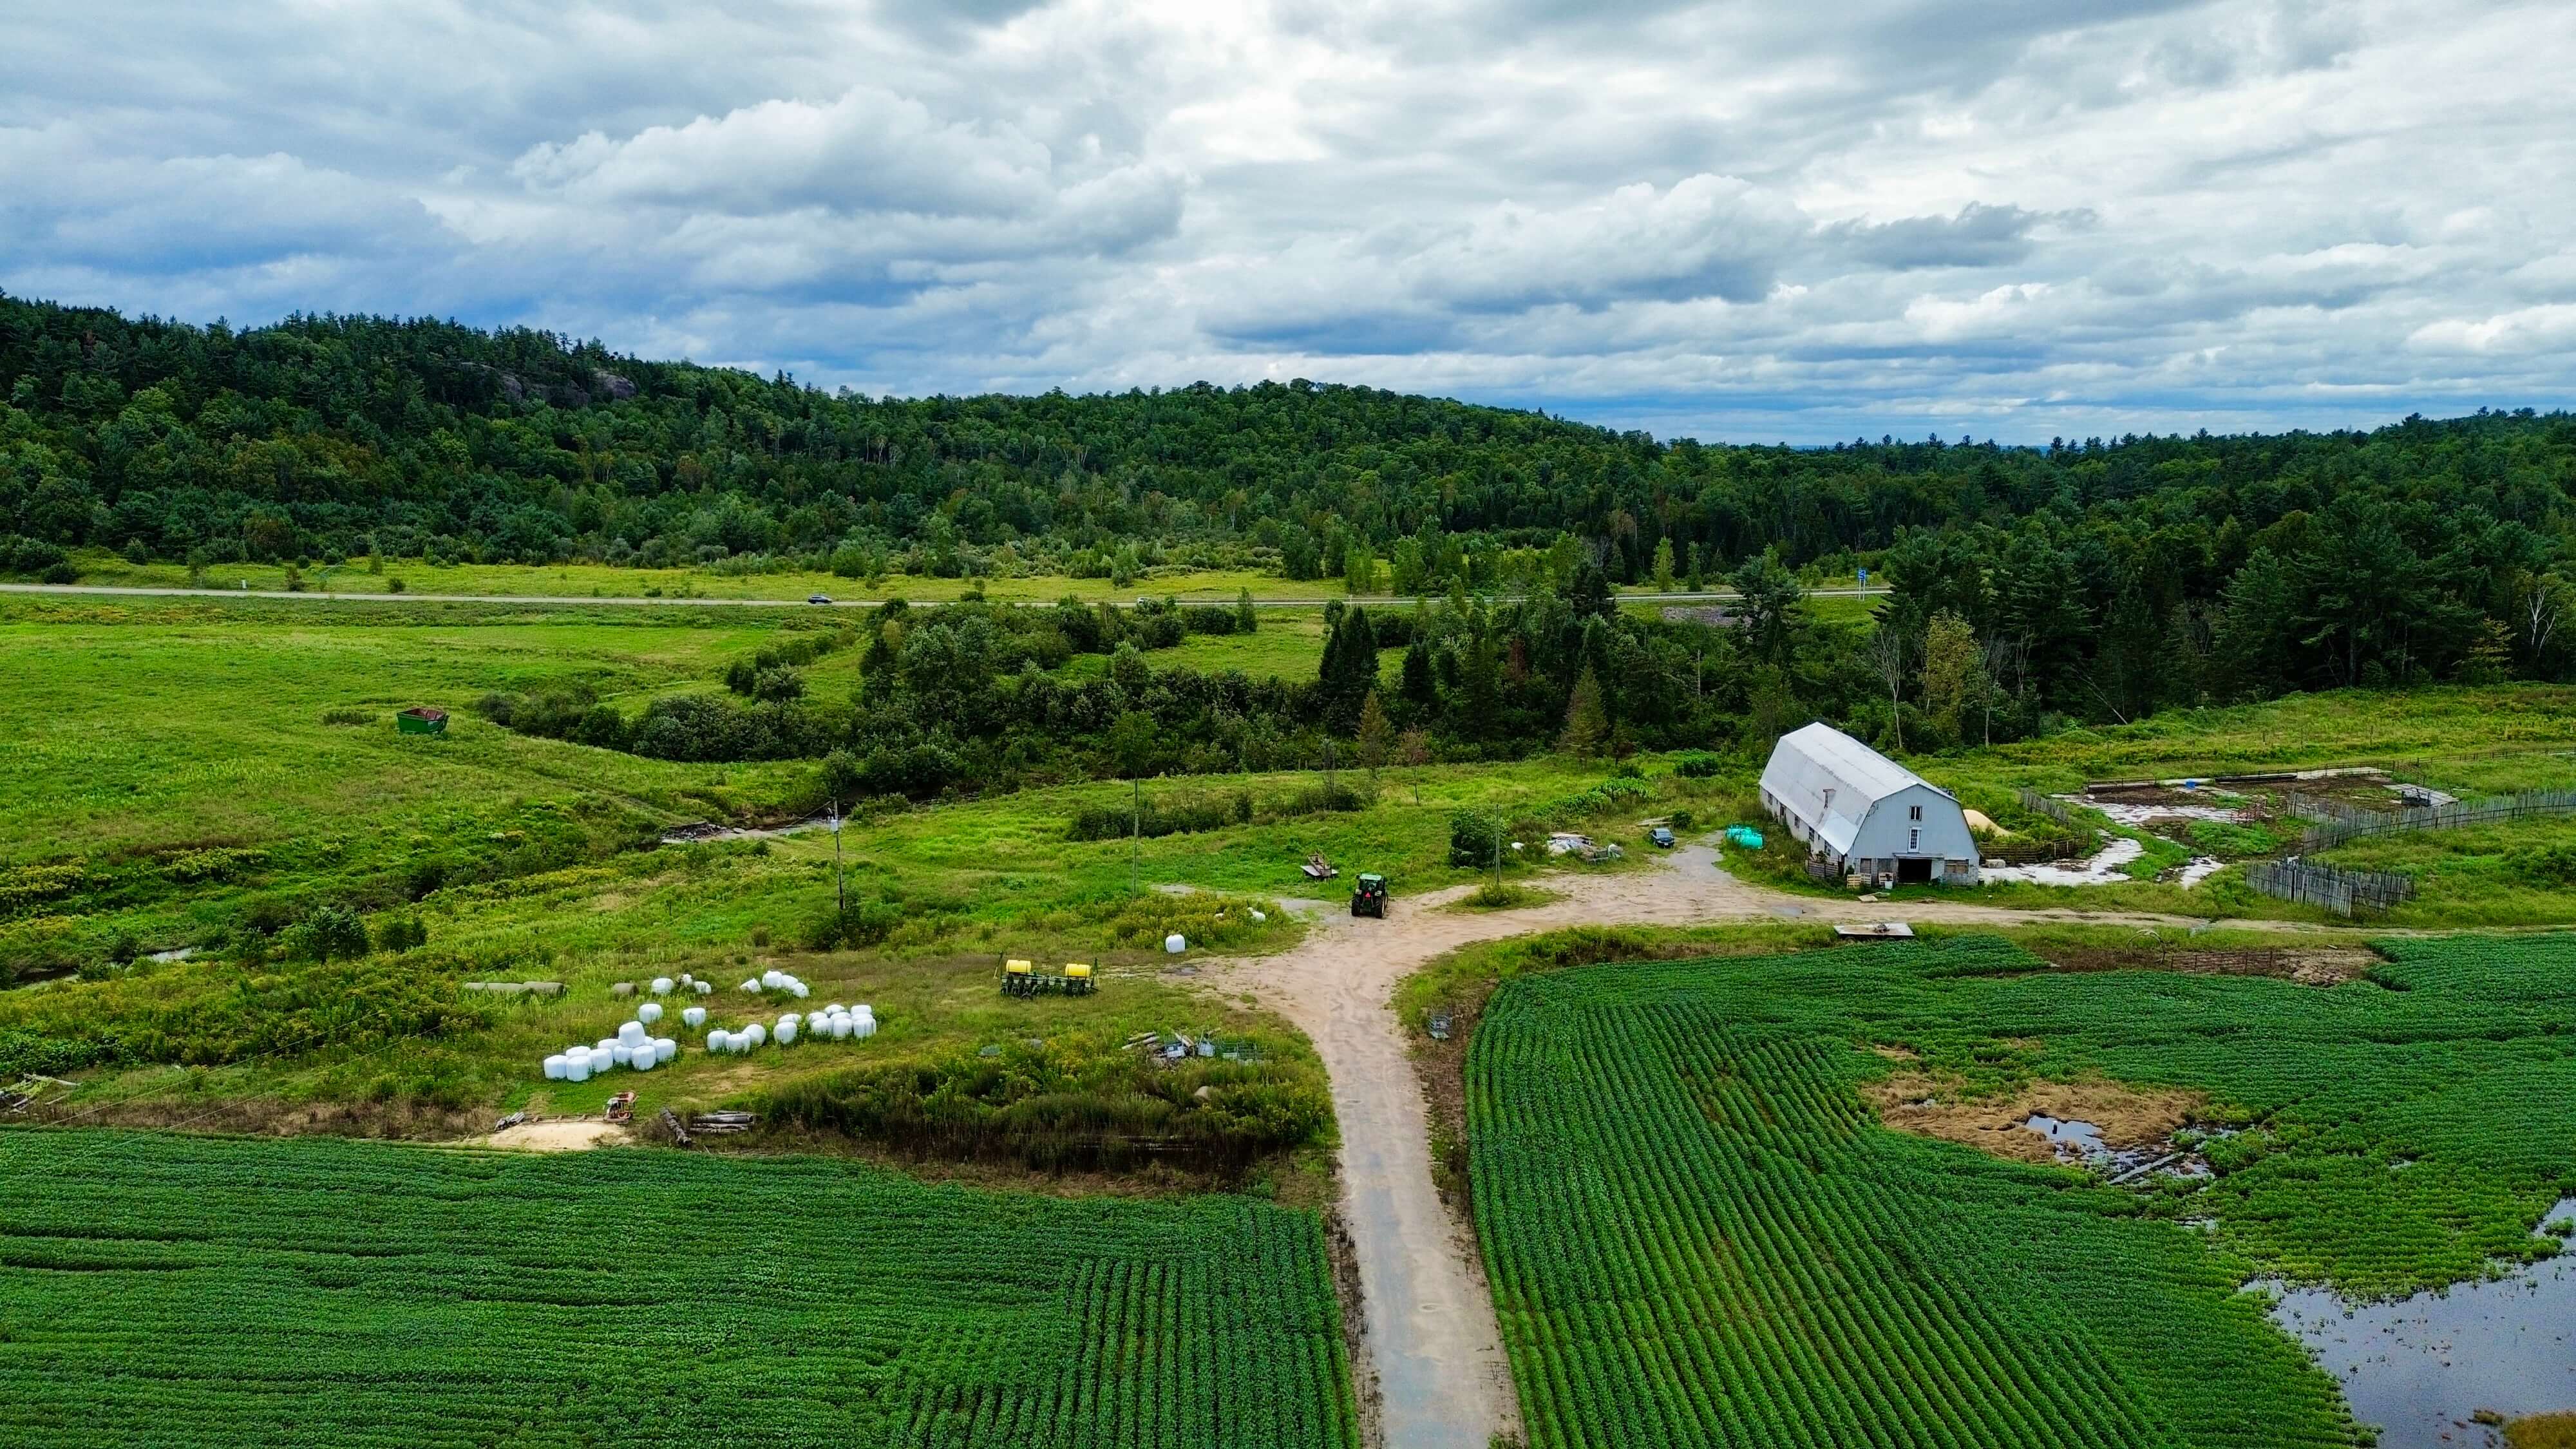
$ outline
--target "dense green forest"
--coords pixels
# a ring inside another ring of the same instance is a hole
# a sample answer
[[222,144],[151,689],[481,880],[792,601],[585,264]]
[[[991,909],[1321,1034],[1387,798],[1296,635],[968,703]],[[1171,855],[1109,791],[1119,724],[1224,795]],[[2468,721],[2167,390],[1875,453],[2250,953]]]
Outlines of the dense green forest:
[[[0,569],[70,578],[85,547],[198,563],[365,554],[501,561],[826,568],[844,574],[1137,576],[1159,565],[1251,567],[1436,602],[1371,607],[1370,643],[1410,649],[1382,724],[1444,754],[1761,736],[1763,720],[1821,713],[1914,748],[2307,688],[2569,675],[2563,566],[2576,516],[2576,417],[2523,410],[2333,434],[2058,441],[2045,448],[1886,439],[1810,449],[1669,443],[1526,413],[1305,381],[1089,396],[879,399],[690,364],[648,362],[541,332],[355,317],[306,317],[241,332],[0,298]],[[1152,755],[1172,767],[1252,760],[1263,740],[1359,733],[1370,682],[1332,655],[1315,687],[1270,697],[1249,684],[1122,666],[1099,689],[1031,684],[1063,650],[1116,650],[1128,625],[961,606],[866,640],[884,683],[851,719],[806,720],[782,697],[686,728],[623,720],[614,743],[686,756],[869,747],[908,793],[980,768],[1052,774],[1051,747],[1015,742],[1042,720],[1096,767],[1122,717],[1155,721]],[[1656,580],[1737,584],[1750,596],[1729,627],[1639,619],[1608,606],[1606,587]],[[1876,629],[1808,622],[1798,588],[1864,566],[1897,590]]]

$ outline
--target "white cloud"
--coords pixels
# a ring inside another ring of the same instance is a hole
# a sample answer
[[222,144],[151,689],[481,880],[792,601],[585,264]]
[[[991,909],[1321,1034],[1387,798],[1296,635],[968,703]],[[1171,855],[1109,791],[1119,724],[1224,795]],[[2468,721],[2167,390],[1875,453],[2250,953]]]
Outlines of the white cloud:
[[2576,347],[2576,302],[2518,309],[2479,320],[2447,319],[2427,324],[2413,332],[2409,340],[2419,348],[2433,351],[2526,353]]
[[2009,0],[1968,8],[1917,0],[1331,5],[1305,0],[1213,7],[1182,0],[1004,0],[960,9],[787,0],[572,0],[540,9],[430,0],[395,9],[300,3],[289,25],[236,8],[107,0],[0,20],[0,287],[27,294],[246,322],[304,307],[424,312],[534,325],[887,391],[1116,387],[1303,375],[1440,391],[1709,436],[1818,439],[1935,427],[2027,438],[2151,428],[2329,425],[2483,405],[2553,404],[2576,385],[2576,205],[2558,181],[2576,169],[2576,35],[2556,6],[2499,0]]

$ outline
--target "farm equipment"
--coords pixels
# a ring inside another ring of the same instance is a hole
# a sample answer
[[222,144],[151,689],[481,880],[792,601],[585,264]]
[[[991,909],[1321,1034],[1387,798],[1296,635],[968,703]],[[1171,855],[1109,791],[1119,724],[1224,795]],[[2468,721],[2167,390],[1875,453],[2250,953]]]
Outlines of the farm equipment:
[[1320,854],[1314,854],[1309,856],[1301,868],[1304,874],[1310,879],[1323,880],[1336,878],[1339,870]]
[[1059,967],[1036,964],[1028,960],[1015,958],[1004,961],[1001,986],[1004,994],[1017,997],[1033,997],[1044,994],[1089,995],[1096,989],[1095,964],[1072,963]]
[[400,711],[396,717],[398,734],[440,735],[445,732],[449,716],[445,710],[428,707],[416,707]]
[[1363,873],[1358,878],[1351,898],[1351,912],[1354,917],[1364,916],[1383,919],[1386,913],[1387,887],[1385,877],[1375,873]]
[[626,1123],[632,1120],[636,1093],[630,1090],[618,1092],[609,1098],[605,1111],[605,1120],[612,1123]]

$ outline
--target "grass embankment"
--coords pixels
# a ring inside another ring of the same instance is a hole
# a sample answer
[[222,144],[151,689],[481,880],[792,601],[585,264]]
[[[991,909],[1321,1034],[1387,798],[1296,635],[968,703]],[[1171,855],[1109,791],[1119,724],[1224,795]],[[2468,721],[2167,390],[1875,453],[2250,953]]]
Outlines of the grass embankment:
[[[2068,1443],[2145,1418],[2198,1443],[2351,1443],[2359,1437],[2326,1380],[2237,1287],[2260,1277],[2323,1283],[2360,1295],[2406,1294],[2558,1251],[2531,1227],[2576,1181],[2574,936],[2397,940],[2364,971],[2244,973],[2243,941],[2176,945],[2148,970],[2085,956],[2118,944],[2099,928],[2050,930],[2072,973],[1991,936],[1767,954],[1804,933],[1767,927],[1735,932],[1576,932],[1464,951],[1404,986],[1400,1003],[1460,995],[1484,1003],[1454,1088],[1472,1148],[1473,1209],[1525,1404],[1542,1434],[1606,1436],[1619,1424],[1653,1442],[1897,1442],[1897,1425],[1943,1417],[1977,1443]],[[2114,1146],[2198,1153],[2214,1176],[2142,1178],[2121,1189],[2034,1151],[2023,1117],[2070,1101],[2087,1106]],[[1600,1354],[1601,1312],[1656,1325],[1652,1355]],[[1770,1367],[1791,1341],[1823,1359],[1787,1374]],[[1678,1289],[1709,1311],[1663,1317],[1652,1306]],[[1803,1327],[1819,1302],[1835,1304],[1840,1334]],[[1733,1244],[1716,1262],[1655,1244]],[[1692,1390],[1708,1365],[1725,1365],[1726,1392]],[[1976,1368],[1930,1377],[1913,1367],[1933,1357]],[[2084,1362],[2098,1378],[2010,1366]],[[1434,1075],[1463,1048],[1424,1042]],[[2055,1386],[2044,1405],[2018,1395],[2026,1381]],[[1684,959],[1557,969],[1620,956]]]
[[10,1310],[0,1349],[0,1439],[19,1449],[123,1444],[710,1443],[956,1444],[1242,1442],[1356,1449],[1357,1413],[1323,1233],[1315,1216],[1227,1196],[1179,1202],[1074,1201],[928,1185],[848,1163],[616,1151],[545,1157],[319,1141],[259,1142],[143,1133],[0,1131],[0,1299]]

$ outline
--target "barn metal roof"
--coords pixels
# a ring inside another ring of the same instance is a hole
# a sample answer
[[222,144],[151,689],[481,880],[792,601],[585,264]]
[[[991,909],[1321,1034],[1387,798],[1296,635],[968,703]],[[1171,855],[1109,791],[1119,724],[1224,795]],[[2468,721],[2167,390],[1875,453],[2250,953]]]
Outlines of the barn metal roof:
[[1848,852],[1863,820],[1878,801],[1917,785],[1949,797],[1949,793],[1845,734],[1817,721],[1781,737],[1762,775],[1762,788],[1786,810],[1797,816],[1817,839],[1839,855]]

